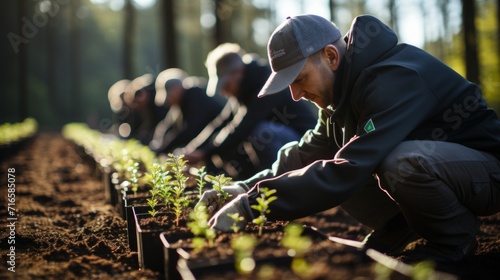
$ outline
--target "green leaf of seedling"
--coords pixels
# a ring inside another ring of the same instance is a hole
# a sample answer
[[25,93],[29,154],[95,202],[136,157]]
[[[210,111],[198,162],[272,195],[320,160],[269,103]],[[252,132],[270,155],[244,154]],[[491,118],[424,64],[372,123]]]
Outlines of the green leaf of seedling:
[[252,222],[258,225],[260,225],[264,224],[267,220],[265,216],[257,216],[259,217],[255,218]]
[[205,247],[206,243],[205,239],[200,237],[196,237],[192,239],[192,242],[194,249],[195,252],[199,252],[200,251]]
[[277,198],[276,196],[272,196],[274,197],[269,197],[267,201],[267,205],[268,205],[272,202],[278,199]]
[[152,217],[156,217],[155,216],[157,213],[157,211],[153,209],[154,210],[149,210],[148,212]]

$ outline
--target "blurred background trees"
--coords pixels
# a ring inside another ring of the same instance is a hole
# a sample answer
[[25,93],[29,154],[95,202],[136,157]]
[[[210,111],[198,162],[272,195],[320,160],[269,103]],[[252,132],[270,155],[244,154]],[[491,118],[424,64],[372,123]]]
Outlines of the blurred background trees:
[[204,61],[207,53],[222,42],[237,42],[247,51],[266,57],[266,46],[270,33],[288,15],[314,13],[332,19],[342,31],[346,32],[355,16],[366,13],[379,17],[398,33],[401,42],[413,44],[428,51],[470,80],[480,84],[490,106],[500,112],[500,67],[499,24],[500,0],[260,0],[18,0],[2,2],[0,31],[3,36],[1,51],[3,68],[0,82],[0,123],[19,121],[29,116],[36,118],[41,128],[56,129],[66,123],[74,121],[86,122],[95,128],[105,129],[110,124],[111,112],[107,99],[107,91],[114,82],[124,78],[131,79],[146,73],[156,74],[168,67],[180,67],[192,75],[207,76]]

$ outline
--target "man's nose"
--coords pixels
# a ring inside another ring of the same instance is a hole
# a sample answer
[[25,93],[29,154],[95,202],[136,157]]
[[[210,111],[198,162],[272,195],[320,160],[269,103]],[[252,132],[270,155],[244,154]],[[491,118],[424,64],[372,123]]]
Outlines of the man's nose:
[[301,88],[293,85],[291,85],[289,86],[291,94],[293,100],[297,102],[298,101],[304,96],[303,91],[300,89]]

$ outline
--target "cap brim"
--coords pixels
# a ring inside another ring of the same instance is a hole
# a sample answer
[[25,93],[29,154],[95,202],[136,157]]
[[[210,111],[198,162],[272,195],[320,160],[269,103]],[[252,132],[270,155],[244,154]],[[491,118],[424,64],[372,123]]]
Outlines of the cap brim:
[[307,59],[306,57],[292,65],[271,74],[267,81],[261,90],[258,95],[259,98],[279,92],[283,90],[289,86],[296,78],[303,68],[306,63]]
[[155,97],[154,102],[156,106],[160,107],[164,105],[166,100],[167,94],[166,90],[163,88],[156,88],[156,93]]

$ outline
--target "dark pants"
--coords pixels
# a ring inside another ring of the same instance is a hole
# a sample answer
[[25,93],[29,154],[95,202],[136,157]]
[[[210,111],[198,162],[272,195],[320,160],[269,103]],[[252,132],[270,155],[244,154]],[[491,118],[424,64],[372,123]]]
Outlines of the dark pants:
[[282,124],[278,124],[271,122],[261,122],[253,131],[249,139],[249,141],[253,148],[258,159],[258,167],[259,171],[267,168],[271,168],[271,166],[277,158],[277,154],[280,148],[289,142],[295,141],[299,140],[301,136],[293,129]]
[[[472,242],[479,230],[479,221],[477,216],[491,215],[500,212],[500,161],[490,154],[471,149],[458,144],[434,141],[404,141],[388,154],[376,172],[380,187],[396,202],[411,228],[428,241],[428,244],[435,245],[441,248],[464,248]],[[347,211],[353,210],[354,216],[361,220],[374,216],[373,211],[382,211],[379,209],[369,209],[361,203],[356,203],[358,208],[353,207],[352,201],[357,201],[355,197],[347,202]],[[395,213],[390,211],[394,206],[381,198],[370,204],[387,208],[387,221]],[[364,195],[362,191],[358,196]]]

